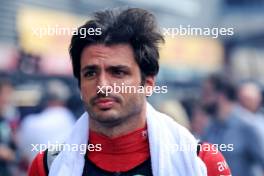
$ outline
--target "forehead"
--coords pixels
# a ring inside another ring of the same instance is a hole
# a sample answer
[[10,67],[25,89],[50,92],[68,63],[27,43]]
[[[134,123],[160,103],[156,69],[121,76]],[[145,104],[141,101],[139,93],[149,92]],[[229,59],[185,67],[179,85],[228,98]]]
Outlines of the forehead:
[[82,53],[81,56],[81,67],[83,67],[87,65],[95,64],[99,64],[114,65],[119,64],[132,65],[136,64],[132,47],[128,44],[118,44],[107,46],[103,44],[95,44],[97,45],[92,45],[84,48]]

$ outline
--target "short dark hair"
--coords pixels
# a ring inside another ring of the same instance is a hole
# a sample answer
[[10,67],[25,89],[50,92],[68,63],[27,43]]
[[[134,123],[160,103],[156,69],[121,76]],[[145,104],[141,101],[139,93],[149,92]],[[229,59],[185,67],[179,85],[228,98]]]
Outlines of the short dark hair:
[[147,76],[156,76],[159,70],[159,65],[158,60],[159,58],[158,45],[160,42],[164,42],[164,39],[157,27],[156,22],[154,15],[147,11],[142,9],[136,8],[125,8],[127,9],[118,8],[116,9],[107,10],[95,12],[92,19],[82,26],[78,28],[78,32],[79,31],[84,28],[87,30],[91,28],[95,30],[99,28],[101,29],[101,35],[88,35],[82,38],[79,32],[72,37],[70,46],[69,51],[72,61],[73,73],[75,77],[78,81],[80,86],[80,60],[81,54],[84,48],[91,45],[96,44],[103,44],[107,45],[120,44],[129,44],[132,46],[136,62],[138,64],[141,71],[141,75],[143,79]]
[[226,76],[218,74],[214,74],[209,76],[208,80],[212,85],[215,91],[222,93],[228,100],[232,101],[236,101],[237,97],[237,85],[231,79]]

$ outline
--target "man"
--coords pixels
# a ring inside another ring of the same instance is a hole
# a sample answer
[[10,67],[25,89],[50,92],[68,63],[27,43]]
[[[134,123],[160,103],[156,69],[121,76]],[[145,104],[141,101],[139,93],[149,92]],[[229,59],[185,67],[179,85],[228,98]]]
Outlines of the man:
[[203,138],[203,140],[216,144],[222,145],[222,151],[232,171],[233,176],[241,176],[245,175],[249,176],[253,176],[254,165],[258,164],[264,169],[264,160],[263,145],[260,140],[262,140],[260,135],[253,124],[247,119],[251,118],[252,114],[247,111],[237,104],[236,99],[236,87],[227,79],[221,76],[213,75],[207,80],[205,84],[207,88],[211,88],[210,92],[210,96],[207,96],[206,100],[210,100],[203,104],[207,106],[206,110],[211,110],[213,119],[211,124],[208,128]]
[[[196,150],[178,150],[182,146],[190,146],[196,149],[197,144],[193,136],[184,128],[165,115],[155,110],[146,100],[155,85],[155,77],[159,71],[158,57],[159,59],[158,44],[163,41],[162,35],[158,32],[154,16],[146,10],[135,8],[131,8],[123,10],[119,9],[96,12],[93,19],[89,21],[83,26],[79,28],[79,33],[71,38],[70,53],[72,61],[74,75],[78,80],[82,99],[87,111],[77,122],[71,134],[65,143],[70,145],[87,143],[96,147],[87,150],[86,154],[70,150],[62,150],[54,160],[49,151],[38,155],[31,167],[29,175],[43,175],[48,172],[52,176],[63,176],[72,175],[76,176],[87,175],[95,176],[102,175],[125,175],[166,176],[170,175],[193,176],[206,175],[206,169],[201,160],[197,157]],[[144,92],[113,92],[112,87],[117,86],[144,87]],[[84,36],[79,34],[82,29],[86,31],[97,31],[99,35],[95,33]],[[38,167],[39,160],[45,163]],[[45,166],[47,162],[52,164]]]
[[[54,79],[47,81],[45,88],[46,91],[44,95],[45,106],[44,110],[40,113],[36,114],[31,114],[25,117],[21,123],[20,129],[18,134],[19,138],[19,146],[25,158],[30,162],[32,161],[38,152],[37,150],[29,150],[29,146],[32,144],[40,144],[57,143],[55,142],[62,143],[65,137],[69,134],[75,122],[75,118],[71,112],[64,106],[69,96],[70,91],[65,83],[59,80]],[[37,131],[39,133],[31,133]]]
[[0,175],[10,176],[11,175],[11,166],[13,162],[17,159],[15,150],[16,148],[14,137],[13,133],[12,135],[12,130],[11,125],[8,118],[9,117],[7,112],[9,109],[11,99],[13,91],[13,87],[10,81],[6,79],[2,78],[0,78]]
[[[256,129],[261,134],[261,138],[264,146],[264,130],[263,126],[264,122],[264,116],[262,111],[261,110],[262,96],[261,89],[256,83],[252,82],[245,82],[240,85],[238,93],[238,99],[241,106],[243,107],[252,114],[248,120],[252,121],[254,124]],[[261,168],[256,167],[256,173],[258,172],[262,172]],[[264,147],[262,152],[263,154],[264,152]]]

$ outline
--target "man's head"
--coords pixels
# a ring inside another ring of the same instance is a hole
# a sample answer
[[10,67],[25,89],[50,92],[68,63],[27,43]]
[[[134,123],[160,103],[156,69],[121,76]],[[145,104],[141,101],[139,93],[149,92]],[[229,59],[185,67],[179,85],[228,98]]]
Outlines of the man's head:
[[248,82],[241,85],[240,84],[238,95],[239,103],[245,108],[254,113],[257,112],[261,105],[262,100],[262,96],[260,87],[257,84]]
[[158,32],[156,25],[154,16],[145,10],[134,8],[123,10],[119,9],[102,11],[94,13],[94,18],[78,29],[80,30],[84,28],[88,30],[90,28],[97,29],[101,29],[101,35],[88,35],[84,38],[79,35],[72,36],[70,48],[70,53],[72,61],[74,75],[78,80],[82,95],[83,101],[90,116],[95,120],[101,123],[110,124],[117,124],[128,118],[136,115],[140,113],[146,99],[146,94],[138,93],[127,93],[122,92],[118,93],[113,92],[107,95],[99,91],[99,89],[105,90],[115,85],[118,86],[154,86],[154,78],[157,74],[159,69],[158,58],[159,58],[158,45],[163,39],[162,35]]
[[227,78],[221,75],[214,74],[209,77],[204,83],[202,101],[203,106],[207,112],[208,112],[213,115],[219,111],[221,111],[221,107],[231,104],[236,101],[237,94],[236,90],[236,86]]
[[66,84],[62,81],[61,80],[53,79],[54,80],[49,80],[46,85],[45,90],[46,91],[44,95],[44,100],[47,106],[52,107],[60,106],[64,106],[68,99],[70,95],[70,91]]

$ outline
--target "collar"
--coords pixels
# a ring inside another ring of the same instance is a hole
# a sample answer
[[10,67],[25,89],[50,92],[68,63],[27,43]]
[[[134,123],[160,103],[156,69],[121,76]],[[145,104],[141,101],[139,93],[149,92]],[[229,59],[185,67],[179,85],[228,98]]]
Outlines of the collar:
[[113,138],[110,138],[106,136],[90,130],[89,135],[89,144],[93,144],[95,145],[101,144],[102,151],[89,151],[87,155],[89,160],[94,163],[97,167],[110,172],[122,172],[130,170],[141,164],[150,157],[149,144],[148,142],[147,127],[142,128],[121,136]]

